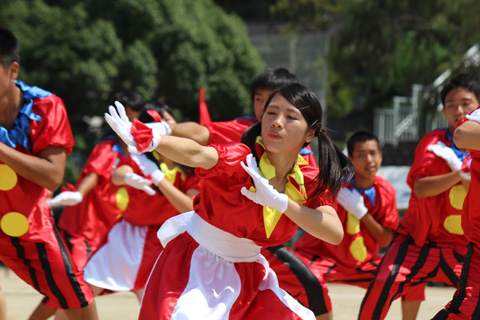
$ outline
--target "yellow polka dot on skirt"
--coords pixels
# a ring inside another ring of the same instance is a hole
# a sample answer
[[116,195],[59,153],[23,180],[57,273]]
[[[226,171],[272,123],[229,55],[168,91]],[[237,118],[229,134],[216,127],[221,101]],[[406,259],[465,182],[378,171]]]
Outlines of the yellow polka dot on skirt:
[[27,232],[29,228],[29,224],[28,220],[25,216],[20,213],[16,212],[9,212],[2,217],[0,223],[0,227],[3,232],[9,236],[14,237],[19,237],[23,235]]
[[16,186],[18,179],[17,175],[14,170],[12,170],[9,166],[4,164],[0,164],[0,191],[6,191],[10,190]]
[[129,196],[127,191],[125,187],[120,187],[122,188],[119,188],[116,194],[116,203],[117,207],[121,210],[125,210],[127,208],[129,201]]

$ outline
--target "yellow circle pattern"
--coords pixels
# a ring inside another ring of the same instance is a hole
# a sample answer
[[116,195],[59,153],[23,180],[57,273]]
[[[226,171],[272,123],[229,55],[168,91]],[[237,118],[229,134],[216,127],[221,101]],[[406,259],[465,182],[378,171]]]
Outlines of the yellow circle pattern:
[[462,235],[465,233],[464,232],[461,225],[461,215],[449,215],[444,221],[444,227],[449,233],[458,235]]
[[467,192],[464,186],[462,185],[456,185],[450,189],[449,195],[449,199],[452,206],[454,208],[458,210],[461,210],[463,206],[464,201],[467,194]]
[[352,214],[350,213],[348,213],[347,220],[347,230],[346,230],[348,234],[352,234],[352,235],[356,234],[360,232],[360,220]]
[[125,187],[122,187],[118,189],[116,195],[116,203],[117,207],[121,210],[125,210],[127,208],[129,201],[129,196],[127,191]]
[[363,237],[359,237],[354,240],[350,246],[350,252],[355,259],[360,262],[364,262],[367,257],[367,249],[364,243]]
[[0,164],[0,191],[7,191],[12,189],[17,183],[18,179],[17,175],[14,170],[12,170],[9,166],[4,164]]
[[29,228],[29,224],[28,220],[25,216],[20,213],[16,212],[10,212],[3,216],[0,222],[0,227],[3,232],[9,236],[14,237],[19,237],[23,235],[27,232]]

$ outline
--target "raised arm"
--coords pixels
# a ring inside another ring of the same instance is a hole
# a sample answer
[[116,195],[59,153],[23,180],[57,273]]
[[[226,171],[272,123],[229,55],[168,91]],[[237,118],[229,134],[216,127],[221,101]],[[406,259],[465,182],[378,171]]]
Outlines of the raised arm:
[[480,123],[475,121],[466,121],[457,128],[454,133],[453,138],[456,145],[460,148],[467,149],[480,150]]
[[198,167],[206,169],[210,169],[216,165],[219,158],[218,153],[215,148],[207,146],[203,146],[190,139],[171,136],[162,136],[160,141],[155,150],[170,159],[178,163],[194,168]]
[[120,103],[116,102],[116,108],[109,106],[109,113],[104,114],[107,122],[117,134],[128,146],[129,151],[137,154],[155,150],[175,162],[191,167],[200,167],[206,169],[210,169],[216,165],[219,157],[217,152],[213,147],[203,146],[195,141],[185,138],[166,135],[171,133],[171,128],[164,122],[144,124],[138,121],[133,124],[129,121],[124,108]]
[[201,145],[207,146],[210,138],[210,132],[208,128],[195,122],[183,122],[185,123],[170,124],[171,131],[171,135],[179,137],[188,138],[195,141]]

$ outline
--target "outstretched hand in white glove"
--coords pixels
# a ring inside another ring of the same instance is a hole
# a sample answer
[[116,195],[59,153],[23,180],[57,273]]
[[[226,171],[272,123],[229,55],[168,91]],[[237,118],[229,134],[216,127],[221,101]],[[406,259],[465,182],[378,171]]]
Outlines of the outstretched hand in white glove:
[[171,130],[168,124],[163,121],[144,124],[136,120],[132,125],[127,116],[124,106],[120,102],[115,101],[116,108],[110,105],[108,113],[105,113],[105,119],[110,126],[116,133],[127,145],[130,153],[139,154],[153,151],[158,145],[161,139],[161,135],[167,135],[171,134]]
[[148,176],[148,175],[152,175],[152,180],[154,184],[154,185],[158,185],[163,179],[166,176],[163,172],[155,162],[148,159],[146,155],[140,155],[132,154],[131,157],[139,166],[142,171],[143,175]]
[[359,219],[362,219],[368,211],[364,203],[364,199],[362,195],[356,190],[351,190],[342,186],[337,196],[337,200],[340,205]]
[[132,187],[143,191],[152,196],[155,195],[155,190],[149,186],[153,183],[151,181],[140,176],[134,173],[127,173],[125,176],[124,180],[126,184]]
[[109,112],[105,114],[105,119],[109,125],[120,138],[129,146],[137,146],[130,132],[132,124],[127,117],[125,109],[123,105],[119,102],[115,101],[116,110],[111,104],[108,108]]
[[47,199],[47,203],[50,207],[67,206],[73,206],[79,204],[83,199],[83,194],[78,191],[65,191],[58,194],[58,195],[51,199]]
[[271,207],[277,210],[282,213],[284,213],[288,206],[288,196],[275,190],[272,185],[270,185],[268,180],[264,178],[259,174],[257,164],[255,159],[252,154],[249,154],[246,159],[247,166],[242,162],[241,164],[245,171],[250,175],[253,180],[256,191],[253,192],[244,187],[241,189],[241,193],[246,197],[252,201],[263,206]]

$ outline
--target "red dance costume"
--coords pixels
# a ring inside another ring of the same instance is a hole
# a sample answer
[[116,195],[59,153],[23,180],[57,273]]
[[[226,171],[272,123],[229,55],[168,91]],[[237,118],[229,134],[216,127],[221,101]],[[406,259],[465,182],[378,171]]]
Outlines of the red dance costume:
[[[344,228],[344,237],[340,245],[333,245],[318,239],[306,233],[295,243],[295,250],[282,246],[269,248],[263,252],[279,279],[280,286],[306,306],[318,316],[332,311],[331,301],[328,293],[328,282],[340,283],[358,286],[366,289],[374,277],[382,257],[379,254],[379,245],[366,229],[362,227],[359,219],[345,210],[342,206],[338,205],[337,212]],[[375,176],[373,187],[369,189],[368,196],[365,192],[361,192],[369,213],[384,227],[394,231],[398,226],[398,214],[396,203],[395,190],[389,182],[380,176]],[[422,287],[418,292],[411,292],[408,296],[408,300],[424,300]]]
[[[163,248],[157,237],[157,232],[160,226],[168,219],[179,214],[176,208],[162,195],[157,192],[153,197],[142,191],[129,186],[124,186],[126,200],[122,218],[113,226],[108,234],[108,239],[89,260],[85,269],[85,279],[89,283],[109,291],[134,291],[144,288],[151,270]],[[166,178],[178,189],[184,193],[193,189],[200,190],[198,177],[185,174],[178,166],[170,170],[165,166],[163,170]],[[130,166],[136,174],[143,175],[137,163],[130,156],[120,160],[119,166],[124,165]]]
[[76,184],[78,186],[87,175],[93,173],[98,176],[98,181],[94,188],[87,193],[78,205],[65,207],[58,223],[59,228],[71,252],[72,257],[79,268],[83,270],[89,257],[95,252],[103,239],[125,208],[126,202],[125,196],[126,194],[125,188],[114,185],[111,181],[111,176],[112,170],[116,167],[119,157],[123,156],[122,148],[115,138],[111,136],[102,141],[94,148],[87,161],[82,171]]
[[[382,261],[375,279],[369,287],[362,303],[359,319],[384,319],[393,300],[404,295],[409,288],[430,281],[456,286],[459,280],[467,243],[461,224],[462,216],[462,208],[466,193],[465,187],[460,182],[439,195],[420,199],[412,192],[408,208],[400,223],[398,232]],[[408,174],[407,182],[412,190],[415,180],[422,177],[441,175],[451,171],[446,161],[427,150],[429,145],[433,145],[440,141],[455,150],[447,129],[437,129],[424,136],[417,147],[415,154],[415,160]]]
[[[232,143],[223,145],[212,145],[219,152],[219,160],[216,166],[209,170],[197,168],[196,173],[203,181],[201,193],[194,199],[194,211],[180,215],[166,221],[159,231],[159,237],[165,247],[152,272],[146,287],[140,313],[140,319],[183,319],[187,318],[206,319],[314,319],[314,315],[278,287],[277,279],[260,252],[261,247],[279,245],[290,239],[297,229],[297,225],[283,214],[271,216],[267,208],[257,204],[242,195],[240,191],[242,187],[251,188],[252,184],[250,177],[240,165],[252,151],[242,143]],[[312,184],[308,184],[318,173],[318,168],[307,165],[300,156],[297,165],[289,176],[289,181],[286,186],[287,194],[290,198],[312,208],[332,204],[321,196],[310,199],[306,196],[311,193]],[[263,157],[259,165],[262,172],[266,170],[262,165],[270,161],[260,146],[256,152]]]
[[[438,320],[453,320],[480,319],[480,308],[479,304],[480,288],[480,198],[477,194],[480,189],[480,151],[476,150],[469,150],[471,154],[472,158],[470,169],[471,179],[469,190],[463,210],[462,222],[462,226],[469,241],[468,248],[458,287],[451,302],[447,304],[444,310],[440,311],[433,319]],[[460,121],[457,127],[467,120],[466,118]],[[472,112],[480,113],[480,108]]]
[[[93,299],[92,292],[84,280],[82,273],[71,260],[69,253],[55,226],[51,212],[46,202],[48,190],[16,173],[7,165],[0,162],[0,215],[1,219],[0,246],[0,259],[23,280],[50,299],[55,306],[62,309],[86,307]],[[60,98],[37,87],[30,87],[20,81],[16,81],[24,96],[24,101],[13,127],[8,132],[0,126],[0,140],[23,153],[35,156],[49,146],[63,147],[68,154],[72,150],[74,142],[65,107]]]

